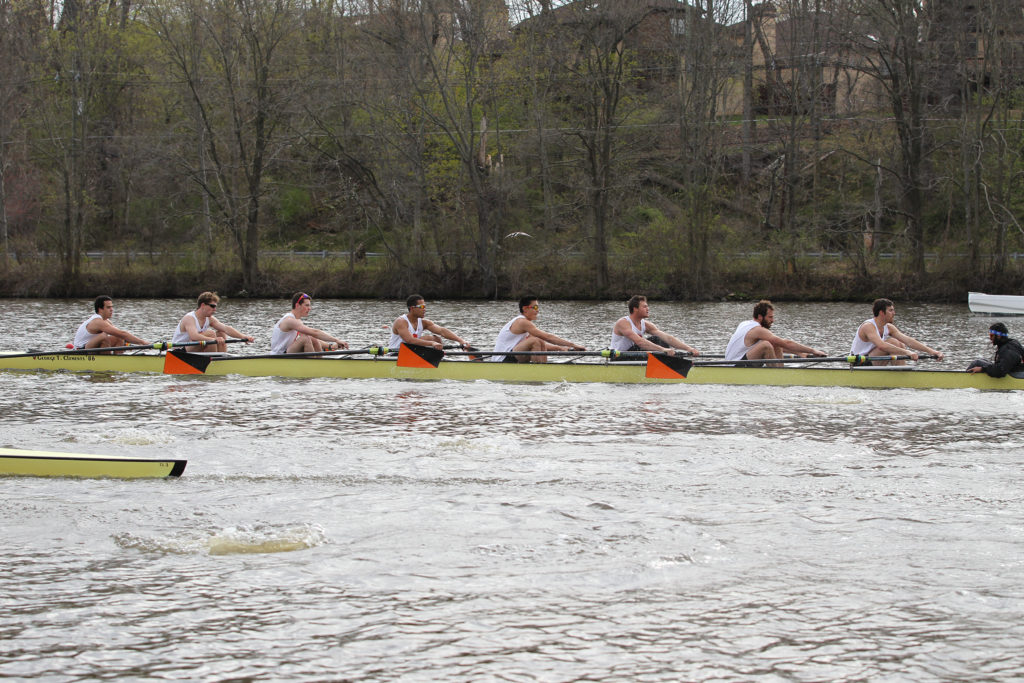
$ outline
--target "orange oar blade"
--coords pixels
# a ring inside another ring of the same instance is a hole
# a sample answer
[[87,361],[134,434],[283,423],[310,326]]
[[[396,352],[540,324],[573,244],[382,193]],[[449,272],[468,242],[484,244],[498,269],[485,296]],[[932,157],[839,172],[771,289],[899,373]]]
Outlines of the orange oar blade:
[[684,379],[692,365],[692,361],[685,358],[661,354],[649,353],[646,368],[645,375],[647,378],[668,379]]
[[444,355],[443,351],[429,347],[417,345],[409,345],[402,343],[400,347],[397,362],[397,366],[401,367],[424,368],[437,368]]
[[210,357],[198,354],[194,354],[183,350],[174,350],[166,353],[164,366],[163,370],[164,374],[204,374],[207,367],[211,361]]

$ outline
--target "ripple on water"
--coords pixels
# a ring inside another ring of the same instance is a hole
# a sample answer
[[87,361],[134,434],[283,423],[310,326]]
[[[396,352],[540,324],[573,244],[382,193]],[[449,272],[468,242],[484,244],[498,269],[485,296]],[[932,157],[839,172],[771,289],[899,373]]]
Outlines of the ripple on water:
[[326,534],[318,524],[261,524],[257,523],[216,529],[169,531],[165,536],[143,535],[125,532],[114,535],[113,540],[119,547],[147,553],[172,554],[197,554],[220,555],[282,553],[314,548],[328,542]]

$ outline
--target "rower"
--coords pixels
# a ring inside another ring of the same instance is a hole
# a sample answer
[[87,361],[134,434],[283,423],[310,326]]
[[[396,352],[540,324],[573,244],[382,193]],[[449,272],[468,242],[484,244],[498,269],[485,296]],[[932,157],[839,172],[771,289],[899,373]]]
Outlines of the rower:
[[148,342],[128,332],[115,327],[110,321],[114,310],[111,297],[102,294],[94,300],[94,314],[83,322],[76,332],[73,343],[75,349],[110,348],[129,344],[144,345],[150,345]]
[[[941,361],[945,357],[942,353],[903,333],[893,324],[895,313],[894,303],[886,298],[878,298],[873,303],[873,318],[865,320],[858,328],[853,338],[850,354],[868,356],[908,355],[912,360],[918,360],[918,354],[907,349],[912,349],[936,356]],[[890,359],[882,361],[866,361],[862,364],[885,365],[905,365],[907,361]]]
[[520,352],[543,352],[573,350],[585,351],[586,347],[571,342],[539,329],[534,323],[539,314],[539,304],[536,296],[524,296],[519,301],[520,314],[508,322],[500,331],[494,348],[494,352],[505,353],[509,355],[494,355],[486,360],[494,362],[544,363],[548,361],[546,355],[511,355]]
[[[676,348],[698,357],[701,353],[695,348],[686,344],[675,337],[660,330],[649,318],[649,306],[646,296],[634,295],[627,303],[629,315],[619,319],[613,327],[611,336],[610,349],[620,351],[639,351],[643,350],[660,352],[675,355]],[[648,333],[653,336],[645,338]]]
[[[425,318],[425,312],[426,306],[424,298],[418,294],[413,294],[406,299],[407,313],[396,318],[391,329],[391,335],[388,346],[392,351],[396,351],[401,344],[428,346],[440,350],[444,347],[441,339],[448,339],[457,343],[462,349],[467,349],[470,345],[467,341],[449,330]],[[424,334],[425,330],[433,334]]]
[[[774,359],[782,359],[785,351],[806,356],[824,357],[827,353],[792,340],[781,338],[769,331],[774,322],[774,307],[770,301],[762,300],[754,306],[752,319],[740,322],[729,341],[725,353],[725,361]],[[772,363],[773,368],[781,365]]]
[[304,325],[301,319],[309,315],[312,305],[311,298],[308,294],[300,292],[293,295],[291,299],[292,310],[283,316],[273,327],[271,342],[271,354],[329,351],[349,348],[348,344],[323,331]]
[[[220,322],[214,315],[219,304],[219,296],[213,292],[205,291],[198,296],[196,310],[187,314],[180,320],[172,339],[172,346],[183,347],[191,351],[205,350],[222,352],[226,351],[226,338],[230,337],[243,340],[248,344],[254,341],[254,337],[241,333],[232,327]],[[205,344],[191,344],[187,342],[205,342]]]

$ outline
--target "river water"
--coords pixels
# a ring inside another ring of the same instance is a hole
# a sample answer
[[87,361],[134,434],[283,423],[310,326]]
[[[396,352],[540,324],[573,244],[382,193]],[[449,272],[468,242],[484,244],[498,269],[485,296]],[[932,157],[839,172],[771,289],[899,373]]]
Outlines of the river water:
[[[0,446],[189,459],[181,479],[152,481],[0,478],[0,677],[60,681],[122,678],[193,680],[823,681],[848,680],[974,681],[1024,679],[1024,480],[1021,464],[1024,393],[752,387],[569,385],[0,373]],[[897,306],[897,325],[950,356],[943,367],[962,367],[973,357],[991,355],[984,336],[990,319],[971,316],[965,306]],[[65,343],[92,309],[89,301],[4,300],[0,349],[21,350]],[[833,353],[846,353],[856,324],[871,316],[869,304],[783,304],[777,306],[775,331]],[[653,302],[652,321],[706,352],[721,353],[734,326],[749,315],[752,303],[684,304]],[[385,326],[403,311],[400,301],[316,301],[309,322],[355,344],[386,342]],[[622,303],[541,302],[540,327],[593,348],[605,347],[612,322],[626,311]],[[428,316],[483,347],[515,312],[513,302],[428,302]],[[151,340],[164,339],[191,303],[183,300],[116,300],[113,323]],[[223,300],[218,317],[268,344],[270,328],[288,302]]]

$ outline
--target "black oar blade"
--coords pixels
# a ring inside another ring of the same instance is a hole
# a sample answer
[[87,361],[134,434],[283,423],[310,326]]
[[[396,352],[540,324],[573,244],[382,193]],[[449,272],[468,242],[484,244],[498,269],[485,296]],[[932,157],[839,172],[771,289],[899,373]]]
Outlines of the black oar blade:
[[210,356],[192,353],[182,350],[173,350],[166,353],[164,366],[163,370],[164,374],[204,374],[211,360]]
[[692,361],[681,357],[658,353],[649,353],[647,363],[645,374],[646,378],[667,379],[685,379],[689,370],[693,365]]
[[444,355],[443,351],[429,347],[417,345],[409,345],[402,343],[400,347],[397,362],[397,366],[402,367],[425,368],[437,368]]

